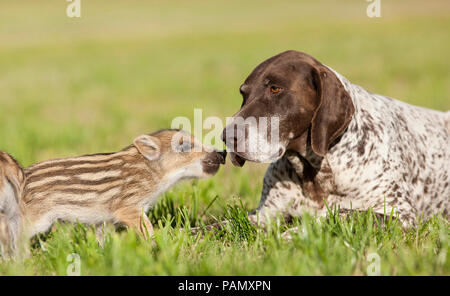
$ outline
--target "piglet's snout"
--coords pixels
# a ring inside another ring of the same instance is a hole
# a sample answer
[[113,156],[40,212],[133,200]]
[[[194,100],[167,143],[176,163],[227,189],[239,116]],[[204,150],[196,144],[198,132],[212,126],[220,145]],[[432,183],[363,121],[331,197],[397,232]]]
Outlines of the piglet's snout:
[[221,138],[230,152],[244,152],[242,151],[238,151],[238,144],[243,141],[244,141],[249,132],[248,127],[248,125],[238,126],[240,125],[234,124],[230,124],[223,130]]

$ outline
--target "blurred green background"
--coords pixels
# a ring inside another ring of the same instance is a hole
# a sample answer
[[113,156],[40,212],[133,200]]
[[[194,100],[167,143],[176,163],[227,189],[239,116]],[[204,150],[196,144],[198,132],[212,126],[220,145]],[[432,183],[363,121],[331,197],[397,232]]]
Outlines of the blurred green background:
[[[441,110],[450,110],[450,1],[381,0],[381,18],[369,18],[366,14],[367,0],[315,1],[285,0],[276,1],[198,0],[141,1],[135,0],[119,1],[81,0],[81,18],[66,17],[67,2],[63,0],[41,1],[28,0],[14,1],[0,0],[0,149],[11,153],[25,166],[46,159],[91,153],[115,151],[129,145],[135,136],[169,126],[175,116],[186,116],[193,119],[193,108],[203,108],[203,117],[218,116],[224,119],[237,111],[241,103],[238,87],[255,66],[269,57],[289,49],[304,51],[366,89],[414,104]],[[266,165],[247,163],[241,170],[228,163],[214,179],[199,182],[199,186],[191,187],[189,182],[177,187],[166,198],[177,199],[177,205],[189,204],[193,195],[201,212],[218,195],[218,200],[211,209],[211,213],[219,215],[235,196],[242,198],[247,209],[256,208]],[[329,269],[318,269],[313,273],[336,273],[340,263],[330,263]],[[229,265],[228,273],[245,274],[245,266]],[[44,259],[41,269],[48,271],[52,261]],[[62,251],[59,263],[64,271],[66,253]],[[405,263],[404,273],[414,273],[414,268]],[[278,275],[286,272],[283,264],[276,267]],[[264,270],[270,274],[275,265],[266,265]],[[127,269],[116,268],[114,272],[127,274]],[[385,272],[395,275],[396,267]],[[170,208],[164,204],[159,210]],[[353,264],[347,272],[353,273]],[[421,273],[432,272],[424,268]]]

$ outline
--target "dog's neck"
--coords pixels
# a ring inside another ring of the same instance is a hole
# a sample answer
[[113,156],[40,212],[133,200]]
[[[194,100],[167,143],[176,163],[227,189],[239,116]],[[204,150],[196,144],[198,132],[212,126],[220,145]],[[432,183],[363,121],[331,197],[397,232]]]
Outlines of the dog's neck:
[[301,156],[303,160],[308,162],[316,171],[320,170],[323,158],[315,153],[312,149],[311,143],[310,128],[308,128],[302,135],[292,140],[287,147],[288,155],[292,155],[292,152],[296,153]]
[[[292,152],[294,152],[301,156],[301,158],[308,162],[315,170],[321,170],[322,162],[324,158],[318,155],[313,151],[311,143],[311,129],[309,128],[302,134],[296,138],[292,139],[287,147],[287,151],[292,155]],[[346,129],[343,134],[336,138],[331,144],[329,148],[330,149],[340,142],[343,135],[348,130]]]

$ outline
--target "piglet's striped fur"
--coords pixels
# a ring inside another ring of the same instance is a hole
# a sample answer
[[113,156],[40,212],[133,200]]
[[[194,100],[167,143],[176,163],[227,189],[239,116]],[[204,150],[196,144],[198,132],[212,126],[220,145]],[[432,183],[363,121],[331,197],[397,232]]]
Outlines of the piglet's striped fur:
[[146,237],[152,234],[152,225],[145,214],[156,201],[159,196],[180,180],[198,178],[207,178],[214,175],[225,161],[226,152],[219,152],[212,148],[204,145],[186,132],[175,130],[162,130],[149,135],[141,135],[134,140],[133,144],[118,152],[88,155],[77,157],[51,160],[37,163],[24,170],[25,178],[19,202],[23,208],[23,221],[24,237],[30,238],[40,233],[48,231],[56,221],[78,222],[91,225],[104,225],[102,223],[121,224],[139,231]]

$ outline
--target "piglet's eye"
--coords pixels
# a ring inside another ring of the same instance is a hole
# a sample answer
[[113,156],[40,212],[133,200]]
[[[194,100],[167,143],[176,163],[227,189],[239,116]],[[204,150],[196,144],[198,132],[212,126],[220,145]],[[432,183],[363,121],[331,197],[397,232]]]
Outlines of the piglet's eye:
[[281,90],[281,88],[276,86],[271,86],[270,89],[271,93],[276,94],[280,92]]
[[180,151],[183,152],[187,152],[191,151],[191,143],[187,142],[184,142],[184,143],[180,145]]
[[176,150],[178,152],[187,152],[191,151],[192,143],[189,141],[186,140],[182,138],[178,141],[178,144]]

